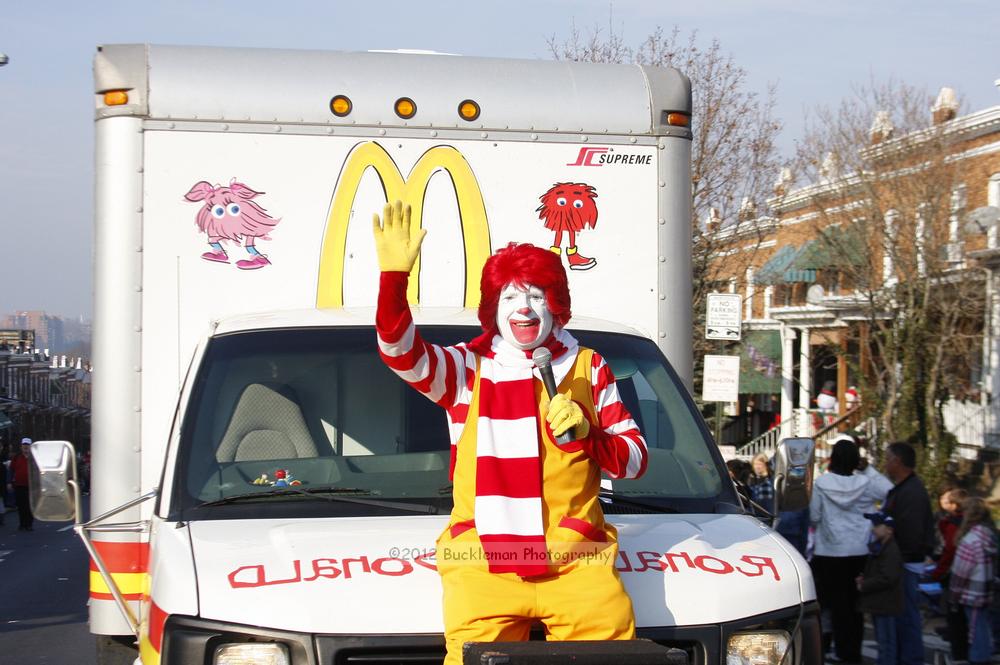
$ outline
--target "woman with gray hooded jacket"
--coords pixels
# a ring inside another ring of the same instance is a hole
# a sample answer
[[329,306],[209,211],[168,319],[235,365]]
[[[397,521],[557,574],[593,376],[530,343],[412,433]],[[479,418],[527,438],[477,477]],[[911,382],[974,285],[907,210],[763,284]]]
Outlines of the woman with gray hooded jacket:
[[863,632],[863,615],[856,610],[858,597],[855,579],[864,570],[872,524],[864,515],[873,512],[875,503],[883,500],[893,483],[861,460],[857,445],[849,435],[840,435],[834,445],[827,471],[815,481],[810,506],[810,521],[816,528],[812,563],[820,605],[831,617],[836,661],[860,664]]

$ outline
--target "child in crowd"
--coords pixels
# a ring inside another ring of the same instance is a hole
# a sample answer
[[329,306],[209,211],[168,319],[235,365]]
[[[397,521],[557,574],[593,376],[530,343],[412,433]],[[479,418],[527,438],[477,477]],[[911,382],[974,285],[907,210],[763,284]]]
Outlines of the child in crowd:
[[951,654],[953,661],[968,660],[968,627],[964,612],[961,608],[949,602],[948,597],[949,574],[957,546],[956,537],[963,519],[962,504],[969,497],[964,489],[951,489],[944,492],[939,499],[941,510],[937,524],[938,533],[941,543],[941,550],[935,567],[930,575],[933,580],[941,583],[943,590],[942,596],[947,622],[947,632],[946,636],[951,646]]
[[770,513],[774,513],[774,503],[775,493],[767,456],[762,453],[757,455],[752,459],[751,466],[752,472],[748,480],[748,485],[753,501]]
[[990,610],[993,594],[997,548],[997,536],[989,510],[984,501],[977,497],[968,497],[963,504],[963,521],[956,535],[957,545],[950,572],[949,591],[950,602],[960,607],[965,614],[968,624],[968,659],[971,664],[989,663],[992,652],[992,631]]
[[876,640],[878,644],[878,665],[897,665],[897,639],[895,618],[903,612],[904,594],[902,579],[903,569],[902,553],[894,539],[894,518],[881,512],[864,514],[873,523],[872,538],[869,544],[869,555],[862,575],[858,576],[855,581],[859,592],[858,610],[870,613],[874,627]]

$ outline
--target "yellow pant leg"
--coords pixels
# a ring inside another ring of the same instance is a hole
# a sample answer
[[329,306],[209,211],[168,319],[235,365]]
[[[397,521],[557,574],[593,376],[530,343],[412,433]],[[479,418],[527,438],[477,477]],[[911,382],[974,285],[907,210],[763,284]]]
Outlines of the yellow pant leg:
[[512,574],[493,574],[479,567],[470,565],[458,565],[442,572],[444,622],[447,651],[444,665],[462,665],[462,647],[465,642],[504,641],[519,641],[528,639],[531,624],[535,615],[535,591],[533,585]]
[[577,566],[557,576],[537,583],[538,609],[547,630],[547,640],[626,640],[635,638],[635,620],[631,601],[614,566],[596,564]]

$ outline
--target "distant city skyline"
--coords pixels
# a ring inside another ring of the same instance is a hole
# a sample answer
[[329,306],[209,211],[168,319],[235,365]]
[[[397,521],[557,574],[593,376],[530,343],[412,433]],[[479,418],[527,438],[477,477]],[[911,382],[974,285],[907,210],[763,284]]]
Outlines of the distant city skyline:
[[54,354],[67,354],[89,351],[91,336],[91,321],[83,316],[67,317],[40,310],[19,310],[9,313],[0,313],[0,329],[15,331],[34,331],[34,348]]
[[[0,70],[0,140],[6,159],[0,161],[0,213],[5,251],[0,267],[0,311],[39,309],[71,316],[92,314],[93,94],[91,64],[97,45],[107,43],[154,43],[348,50],[415,48],[467,55],[551,59],[548,41],[563,42],[576,26],[584,40],[597,29],[607,35],[609,28],[634,47],[659,26],[669,31],[675,25],[686,35],[696,31],[703,47],[715,39],[748,72],[748,87],[764,95],[770,82],[777,83],[776,116],[786,125],[779,144],[788,155],[801,135],[806,112],[818,105],[835,105],[850,94],[852,85],[894,78],[936,93],[943,85],[956,89],[965,112],[1000,105],[1000,94],[993,82],[1000,77],[1000,48],[995,34],[1000,23],[1000,4],[993,0],[957,0],[942,4],[927,0],[845,0],[835,3],[812,0],[714,0],[710,3],[686,3],[657,0],[541,0],[498,3],[406,3],[392,0],[382,3],[241,0],[151,2],[106,0],[98,3],[61,3],[56,11],[44,3],[13,3],[5,7],[0,28],[0,51],[10,58]],[[146,247],[144,251],[166,251],[171,248]]]

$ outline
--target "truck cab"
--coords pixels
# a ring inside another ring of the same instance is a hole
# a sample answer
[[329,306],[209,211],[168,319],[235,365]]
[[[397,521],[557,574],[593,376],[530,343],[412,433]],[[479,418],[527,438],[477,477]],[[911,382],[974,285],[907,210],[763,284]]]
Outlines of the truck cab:
[[[199,346],[181,398],[151,529],[151,591],[140,636],[146,652],[157,652],[164,663],[200,662],[221,650],[272,648],[296,663],[380,662],[406,652],[410,662],[433,663],[443,658],[441,595],[435,560],[435,541],[447,524],[451,506],[448,423],[440,409],[397,379],[379,360],[371,309],[293,311],[221,320]],[[818,617],[809,568],[795,550],[743,507],[718,451],[683,384],[655,344],[632,329],[602,321],[575,317],[568,329],[583,345],[599,350],[614,371],[622,398],[644,433],[649,447],[648,472],[638,480],[603,480],[601,506],[620,534],[617,568],[634,603],[639,636],[687,651],[691,664],[731,662],[734,656],[755,662],[811,662],[809,651],[818,644]],[[414,318],[427,341],[451,345],[479,334],[474,311],[422,308]]]

